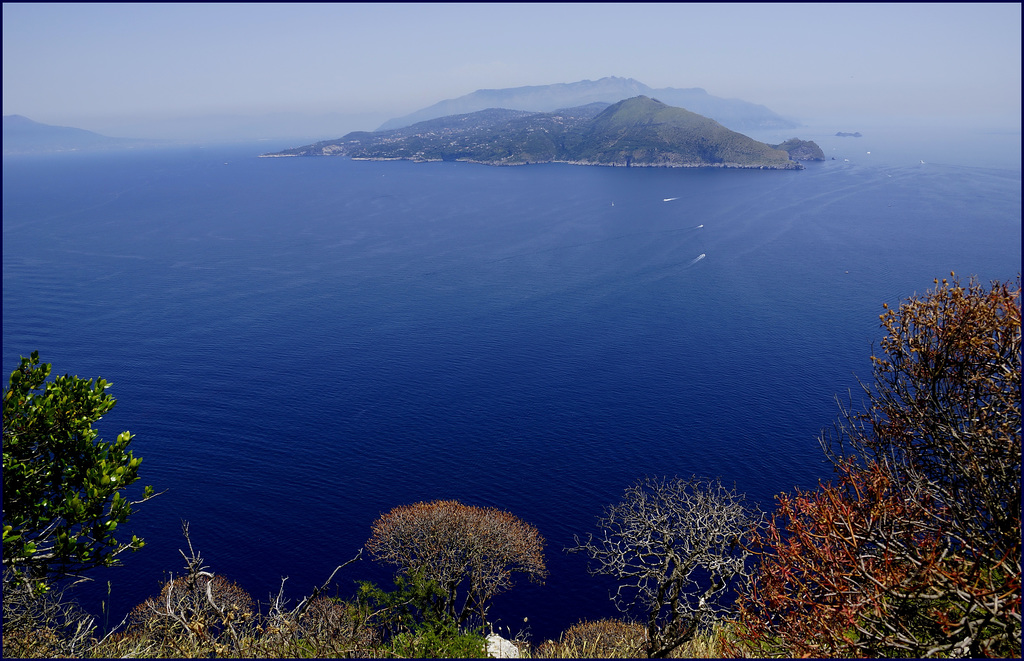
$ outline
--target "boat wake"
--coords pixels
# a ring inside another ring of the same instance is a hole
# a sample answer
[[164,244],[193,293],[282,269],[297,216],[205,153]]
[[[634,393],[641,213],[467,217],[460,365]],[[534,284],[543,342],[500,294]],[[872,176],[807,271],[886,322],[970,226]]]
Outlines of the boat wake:
[[693,265],[700,261],[706,257],[706,253],[701,253],[700,255],[695,258],[686,265],[688,267]]
[[676,200],[680,199],[677,197],[672,197],[668,198],[665,198],[664,197],[663,202],[667,202]]

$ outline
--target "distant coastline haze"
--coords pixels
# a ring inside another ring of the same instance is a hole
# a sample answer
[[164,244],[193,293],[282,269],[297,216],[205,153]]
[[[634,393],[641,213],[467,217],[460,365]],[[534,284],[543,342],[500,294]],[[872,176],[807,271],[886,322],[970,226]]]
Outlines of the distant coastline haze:
[[479,90],[566,83],[614,76],[639,80],[652,88],[702,88],[715,97],[744,100],[806,123],[834,117],[960,122],[1020,130],[1020,4],[748,4],[439,4],[3,4],[3,115],[19,114],[45,124],[78,127],[112,137],[189,139],[277,137],[325,139],[356,130],[374,130],[388,120]]

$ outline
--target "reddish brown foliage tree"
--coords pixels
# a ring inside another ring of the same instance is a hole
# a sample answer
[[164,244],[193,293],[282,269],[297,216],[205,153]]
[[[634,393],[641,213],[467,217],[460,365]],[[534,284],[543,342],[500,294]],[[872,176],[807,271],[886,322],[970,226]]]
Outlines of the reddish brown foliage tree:
[[513,573],[523,573],[538,582],[547,575],[543,553],[544,540],[535,527],[502,510],[464,505],[456,501],[435,501],[398,507],[383,515],[372,526],[373,533],[366,546],[376,559],[397,566],[405,575],[435,582],[445,595],[438,607],[439,613],[461,624],[474,614],[485,624],[491,598],[513,586]]
[[[866,468],[848,467],[837,485],[825,485],[815,491],[778,496],[778,508],[765,532],[755,542],[754,549],[763,561],[750,591],[740,599],[742,647],[734,643],[731,651],[818,657],[926,656],[942,651],[936,641],[948,638],[942,627],[963,616],[963,605],[950,597],[949,574],[957,570],[939,529],[933,523],[939,507],[925,492],[909,498],[887,469],[874,464]],[[992,596],[1002,586],[990,585],[986,591]]]
[[1021,476],[1020,281],[994,284],[987,290],[973,281],[966,287],[945,281],[935,291],[882,314],[884,357],[874,357],[874,388],[864,387],[869,403],[866,413],[844,412],[834,432],[823,437],[823,446],[839,472],[839,483],[813,492],[779,497],[779,508],[771,524],[755,545],[763,564],[751,591],[742,598],[740,623],[745,645],[733,645],[732,652],[827,656],[925,656],[955,654],[1006,656],[1020,654],[1021,531],[1020,526]]
[[887,308],[880,318],[886,334],[882,341],[883,357],[872,356],[875,389],[863,387],[870,403],[867,412],[856,414],[845,412],[834,433],[822,439],[827,454],[839,464],[847,454],[886,465],[901,482],[926,488],[947,510],[953,526],[946,531],[957,536],[961,545],[1007,549],[1006,543],[1020,542],[1021,496],[1021,344],[1020,279],[1013,283],[993,283],[989,290],[972,279],[966,287],[943,280],[936,290],[920,298],[912,298],[895,310]]

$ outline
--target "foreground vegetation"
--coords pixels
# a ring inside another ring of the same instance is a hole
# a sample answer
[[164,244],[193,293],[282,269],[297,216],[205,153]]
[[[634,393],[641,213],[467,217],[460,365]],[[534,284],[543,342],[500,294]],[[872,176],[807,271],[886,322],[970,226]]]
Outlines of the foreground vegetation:
[[[649,657],[1006,657],[1019,656],[1021,647],[1021,381],[1020,276],[1015,282],[961,285],[955,278],[879,317],[884,333],[870,383],[862,385],[866,407],[842,406],[838,422],[819,439],[836,477],[813,490],[778,495],[775,512],[762,513],[745,505],[741,494],[703,477],[638,480],[598,520],[599,534],[577,539],[573,550],[589,557],[592,573],[612,576],[620,587],[613,600],[624,618],[578,623],[552,641],[532,641],[507,630],[518,656],[542,658]],[[150,488],[133,504],[120,493],[139,478],[127,431],[110,444],[98,439],[91,425],[114,405],[103,382],[64,376],[46,384],[51,369],[33,354],[16,369],[4,394],[3,657],[481,657],[495,650],[487,617],[491,600],[520,579],[545,579],[544,541],[535,527],[502,510],[443,500],[397,507],[376,520],[365,548],[374,559],[396,568],[393,590],[362,581],[350,599],[325,595],[340,567],[313,594],[292,605],[279,596],[261,604],[228,578],[212,573],[183,528],[185,568],[105,636],[65,591],[94,567],[117,565],[122,551],[141,549],[143,540],[118,541],[116,530],[137,503],[154,496]]]

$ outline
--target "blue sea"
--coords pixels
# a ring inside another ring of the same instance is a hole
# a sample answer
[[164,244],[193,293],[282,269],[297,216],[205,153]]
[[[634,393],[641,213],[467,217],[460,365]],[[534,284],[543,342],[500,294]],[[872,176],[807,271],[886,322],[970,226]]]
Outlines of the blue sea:
[[[830,159],[801,171],[609,168],[548,165],[502,168],[460,163],[358,162],[340,158],[257,158],[258,154],[294,145],[263,143],[112,153],[4,157],[3,167],[3,378],[33,349],[58,372],[108,379],[119,404],[98,425],[105,439],[130,429],[143,480],[165,494],[141,506],[126,527],[149,544],[78,592],[84,606],[98,613],[110,580],[111,626],[183,568],[181,522],[190,521],[193,544],[210,566],[264,601],[286,575],[285,594],[299,600],[362,548],[374,519],[394,506],[439,498],[502,508],[535,525],[544,537],[550,578],[542,585],[523,583],[494,601],[495,624],[549,639],[582,618],[615,616],[607,580],[589,577],[585,557],[564,552],[633,481],[646,476],[717,476],[767,510],[776,494],[831,478],[816,439],[836,419],[838,398],[861,402],[858,380],[870,381],[870,354],[881,338],[881,307],[924,292],[952,271],[984,281],[1014,279],[1021,269],[1021,166],[922,162],[843,139],[823,145]],[[391,569],[365,559],[338,573],[333,591],[350,597],[356,580],[390,581]]]

